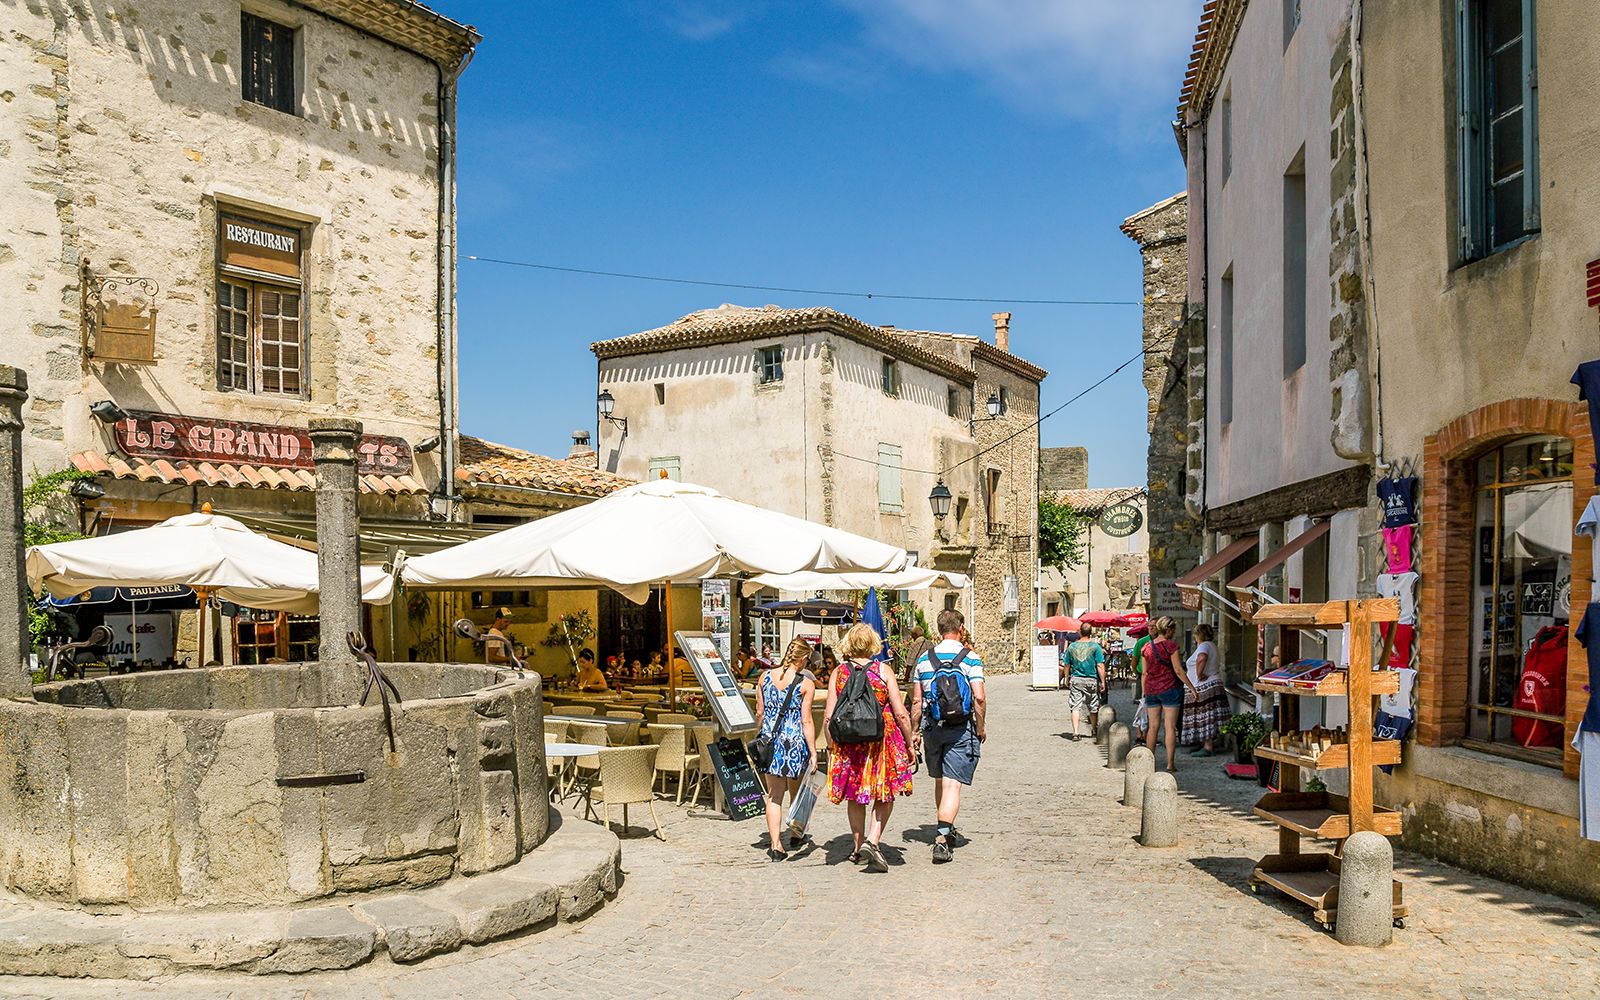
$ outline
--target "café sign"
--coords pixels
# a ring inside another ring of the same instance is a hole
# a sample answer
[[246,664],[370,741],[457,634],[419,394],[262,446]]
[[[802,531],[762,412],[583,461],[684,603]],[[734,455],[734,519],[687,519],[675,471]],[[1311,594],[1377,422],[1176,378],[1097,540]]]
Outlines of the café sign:
[[1137,532],[1143,524],[1143,514],[1135,503],[1125,501],[1108,506],[1099,517],[1099,526],[1106,535],[1117,538],[1129,537]]
[[[115,424],[115,440],[122,453],[133,457],[215,463],[248,464],[280,468],[309,470],[314,467],[311,441],[306,429],[151,412],[128,411],[128,417]],[[358,467],[360,474],[401,475],[412,472],[413,460],[410,446],[403,438],[364,434],[358,449]]]

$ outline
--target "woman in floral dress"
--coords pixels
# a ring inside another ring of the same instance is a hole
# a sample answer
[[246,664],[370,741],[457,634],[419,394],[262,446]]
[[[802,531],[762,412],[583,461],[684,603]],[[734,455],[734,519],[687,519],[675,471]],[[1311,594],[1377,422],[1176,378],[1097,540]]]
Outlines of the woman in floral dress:
[[[812,769],[815,741],[812,708],[816,691],[816,682],[805,669],[810,653],[809,645],[797,638],[790,644],[780,665],[764,672],[757,687],[757,709],[762,722],[761,733],[773,739],[773,757],[764,774],[766,786],[766,819],[770,836],[769,858],[775,862],[788,857],[779,838],[786,797],[792,800],[798,793],[803,780]],[[798,837],[792,846],[799,847]]]
[[[876,742],[833,745],[830,750],[830,798],[834,803],[847,802],[854,847],[850,861],[866,860],[868,871],[885,872],[889,869],[879,846],[897,795],[909,795],[912,789],[911,722],[892,670],[873,660],[883,646],[872,627],[860,622],[847,632],[840,646],[845,658],[831,676],[823,726],[830,723],[840,694],[853,671],[869,670],[869,682],[883,713],[883,738]],[[866,814],[871,805],[870,825]]]

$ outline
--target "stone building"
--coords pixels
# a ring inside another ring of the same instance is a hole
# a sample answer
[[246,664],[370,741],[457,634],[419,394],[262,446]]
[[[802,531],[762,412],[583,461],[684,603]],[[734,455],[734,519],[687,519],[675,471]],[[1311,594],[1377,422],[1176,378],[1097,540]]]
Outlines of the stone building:
[[[1150,545],[1149,500],[1146,490],[1136,487],[1113,489],[1067,489],[1054,492],[1056,502],[1072,509],[1088,523],[1082,537],[1083,558],[1076,564],[1065,568],[1045,567],[1041,569],[1039,617],[1061,614],[1076,616],[1090,610],[1147,610],[1150,600],[1149,549]],[[1100,516],[1111,506],[1138,511],[1138,518],[1115,518],[1109,527]]]
[[[1250,5],[1223,0],[1206,11],[1181,103],[1191,183],[1190,247],[1210,247],[1191,262],[1190,311],[1210,328],[1203,494],[1210,558],[1190,575],[1194,591],[1219,610],[1236,581],[1276,599],[1415,594],[1412,652],[1393,661],[1416,671],[1403,763],[1376,784],[1379,801],[1403,812],[1405,843],[1460,865],[1592,902],[1600,900],[1600,845],[1582,836],[1578,779],[1586,766],[1600,766],[1600,748],[1580,729],[1595,688],[1574,629],[1593,596],[1591,547],[1572,532],[1593,496],[1594,431],[1572,381],[1574,369],[1592,360],[1600,282],[1600,227],[1585,199],[1600,183],[1587,87],[1600,52],[1600,10],[1569,3],[1530,4],[1507,0],[1462,0],[1452,18],[1425,4]],[[1228,185],[1280,171],[1287,116],[1260,116],[1296,98],[1289,77],[1314,90],[1294,111],[1314,134],[1306,141],[1305,183],[1316,212],[1307,214],[1307,258],[1307,297],[1330,333],[1299,391],[1321,397],[1316,421],[1242,407],[1241,386],[1266,396],[1271,378],[1218,372],[1228,323],[1254,337],[1252,352],[1270,355],[1286,324],[1274,321],[1277,276],[1302,265],[1273,193],[1256,184],[1257,246],[1243,269],[1229,260]],[[1219,387],[1235,393],[1233,424],[1287,455],[1305,455],[1305,433],[1317,429],[1316,451],[1350,464],[1313,492],[1290,493],[1283,531],[1261,531],[1270,571],[1253,577],[1239,568],[1262,554],[1253,533],[1233,534],[1231,456],[1210,440],[1221,425]],[[1326,509],[1332,497],[1341,508],[1326,533],[1298,553],[1305,517]],[[1375,491],[1385,485],[1411,499],[1383,508]]]
[[1181,192],[1126,219],[1120,230],[1139,245],[1143,267],[1143,379],[1147,394],[1147,428],[1150,438],[1147,457],[1148,609],[1152,614],[1174,616],[1185,631],[1194,623],[1194,613],[1183,606],[1175,581],[1199,562],[1203,551],[1202,504],[1197,488],[1203,464],[1204,436],[1205,338],[1197,335],[1203,326],[1191,320],[1188,299],[1187,192]]
[[0,291],[10,305],[4,355],[30,375],[24,465],[42,472],[72,467],[94,474],[103,496],[82,502],[83,525],[92,532],[151,523],[209,502],[221,513],[299,516],[309,524],[312,504],[308,418],[323,415],[355,416],[366,426],[360,453],[363,516],[409,522],[449,515],[456,442],[454,275],[454,127],[456,82],[479,39],[475,32],[408,0],[256,0],[112,4],[95,0],[78,4],[9,4],[0,9],[0,86],[7,111],[1,119]]
[[[1009,352],[1009,313],[997,314],[994,344],[969,335],[878,327],[828,308],[750,308],[727,305],[686,316],[668,326],[592,344],[599,363],[598,386],[613,406],[597,437],[600,467],[633,479],[661,474],[707,485],[742,500],[893,543],[916,554],[919,564],[973,575],[974,585],[965,596],[953,591],[909,595],[931,612],[950,606],[965,609],[980,652],[999,667],[1017,663],[1031,640],[1026,631],[1035,585],[1039,386],[1046,372]],[[947,517],[935,519],[927,497],[941,477],[954,497]]]

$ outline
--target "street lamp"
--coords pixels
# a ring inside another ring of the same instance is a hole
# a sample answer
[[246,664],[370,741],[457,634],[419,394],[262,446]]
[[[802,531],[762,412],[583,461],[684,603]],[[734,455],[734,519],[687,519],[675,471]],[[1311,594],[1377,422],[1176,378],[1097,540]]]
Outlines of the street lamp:
[[627,434],[627,418],[613,417],[613,412],[615,405],[615,399],[609,390],[603,390],[597,397],[597,406],[600,417],[604,420],[620,428],[624,436]]
[[103,498],[106,494],[106,490],[97,483],[86,480],[76,480],[69,486],[68,491],[71,496],[83,500],[94,500]]
[[940,478],[930,493],[928,499],[933,513],[936,518],[941,520],[948,515],[952,499],[952,494],[941,478]]
[[128,414],[112,400],[101,400],[91,404],[90,411],[97,419],[104,423],[111,424],[127,419]]
[[991,392],[986,402],[985,407],[990,419],[995,419],[1000,415],[1002,408],[1002,403],[997,393]]
[[441,437],[438,435],[433,435],[419,442],[413,446],[413,451],[419,454],[428,453],[438,448],[441,442]]

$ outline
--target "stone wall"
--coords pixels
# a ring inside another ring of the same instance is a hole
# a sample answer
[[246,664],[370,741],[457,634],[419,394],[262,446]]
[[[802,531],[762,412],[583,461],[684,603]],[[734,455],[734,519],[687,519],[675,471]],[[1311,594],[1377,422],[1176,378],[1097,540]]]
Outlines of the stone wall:
[[1040,489],[1048,492],[1088,488],[1088,450],[1081,446],[1066,447],[1042,448],[1040,454]]
[[[289,114],[242,100],[239,5],[214,1],[157,0],[130,5],[88,0],[83,3],[0,4],[0,204],[0,294],[9,304],[6,361],[28,369],[33,383],[26,433],[27,466],[58,468],[77,450],[111,450],[107,431],[86,412],[89,402],[109,398],[124,407],[303,426],[307,413],[358,416],[372,433],[397,434],[413,441],[438,431],[437,265],[439,232],[437,68],[429,60],[300,7],[263,0],[251,8],[296,27],[298,114]],[[230,207],[281,218],[303,227],[308,398],[218,391],[215,361],[217,214]],[[79,265],[86,257],[97,277],[143,277],[157,282],[155,365],[83,363]],[[437,456],[418,457],[425,479],[435,474]]]
[[[406,701],[392,710],[396,750],[391,752],[377,692],[360,708],[364,669],[312,664],[163,672],[50,685],[36,689],[39,701],[0,702],[0,886],[30,896],[97,909],[256,906],[390,887],[415,887],[509,865],[544,841],[549,822],[540,679],[482,667],[436,664],[384,664]],[[351,782],[303,787],[279,783],[284,778],[335,774],[359,776]]]
[[1185,322],[1188,278],[1187,194],[1179,194],[1129,218],[1121,229],[1140,246],[1143,264],[1143,304],[1144,381],[1148,397],[1147,424],[1150,437],[1147,460],[1149,545],[1148,566],[1152,582],[1152,612],[1171,614],[1182,610],[1177,605],[1161,603],[1172,582],[1200,561],[1202,547],[1201,513],[1204,431],[1205,342],[1203,322]]
[[[979,524],[972,529],[976,552],[973,562],[973,610],[969,624],[978,651],[987,664],[998,670],[1026,668],[1025,658],[1033,642],[1032,625],[1037,583],[1037,524],[1039,457],[1039,384],[976,356],[972,359],[977,372],[975,399],[983,400],[1005,388],[1009,406],[997,419],[977,421],[977,441],[980,448],[990,448],[974,462],[980,477],[991,468],[1002,472],[997,531],[985,532]],[[1004,580],[1014,575],[1019,589],[1019,613],[1007,614],[1004,608]],[[980,509],[975,518],[987,516]]]

